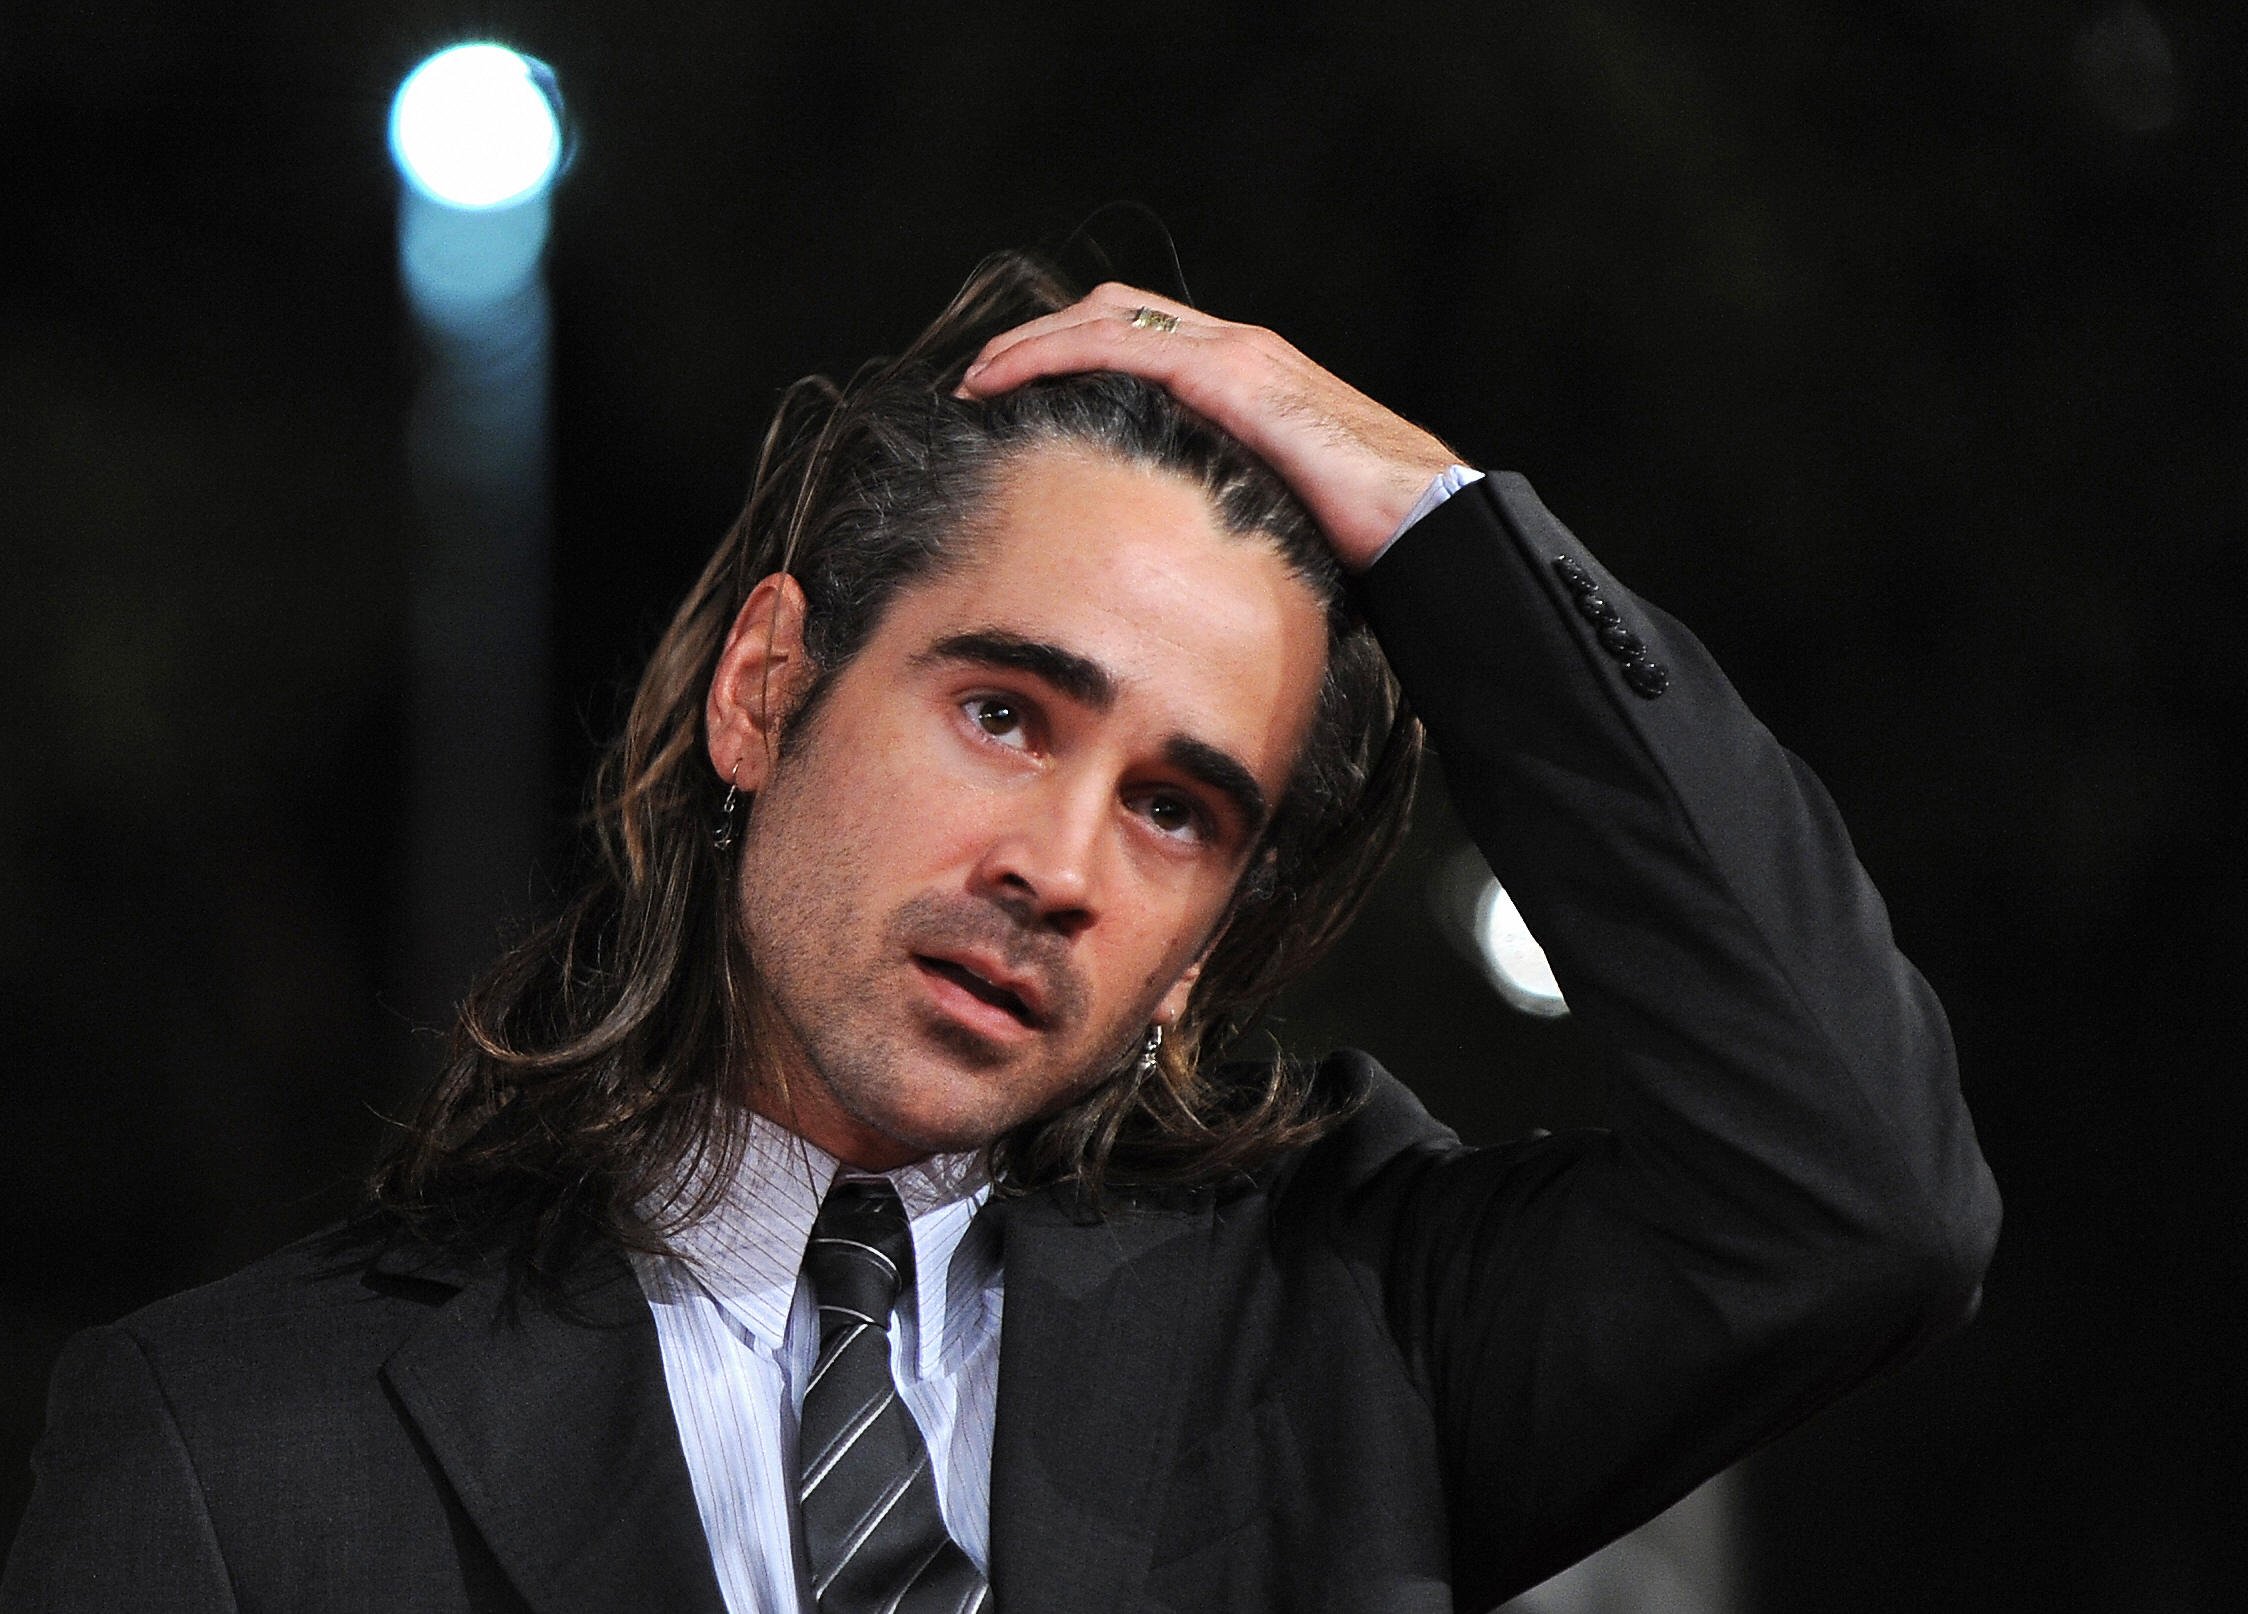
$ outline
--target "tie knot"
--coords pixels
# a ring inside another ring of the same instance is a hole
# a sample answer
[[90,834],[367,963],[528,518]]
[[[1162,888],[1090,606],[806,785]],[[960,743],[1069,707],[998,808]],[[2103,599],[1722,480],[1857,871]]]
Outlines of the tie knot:
[[891,1183],[880,1179],[843,1179],[833,1184],[814,1222],[805,1258],[805,1270],[821,1313],[823,1336],[830,1325],[858,1320],[886,1330],[898,1295],[913,1270],[911,1236],[905,1211]]

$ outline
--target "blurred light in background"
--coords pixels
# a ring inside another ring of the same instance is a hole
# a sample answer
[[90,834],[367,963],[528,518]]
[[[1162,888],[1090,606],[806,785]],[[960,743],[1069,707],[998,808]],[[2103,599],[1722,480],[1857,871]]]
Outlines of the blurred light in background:
[[1557,1018],[1570,1012],[1547,957],[1510,896],[1490,872],[1478,850],[1466,844],[1445,859],[1426,891],[1440,933],[1479,966],[1501,998],[1514,1010],[1540,1018]]
[[562,146],[553,75],[544,65],[497,44],[477,43],[451,47],[427,59],[404,80],[392,103],[389,131],[390,148],[403,175],[432,199],[460,209],[489,209],[519,202],[546,188],[558,167]]
[[413,679],[399,1003],[412,1020],[440,1025],[530,894],[549,819],[551,312],[543,271],[551,186],[564,151],[555,74],[543,64],[495,44],[476,42],[437,53],[405,78],[392,104],[388,140],[402,177],[398,245],[401,276],[422,337],[423,366],[408,436],[417,519],[409,629]]
[[1569,1010],[1544,951],[1533,936],[1513,900],[1495,878],[1486,878],[1475,899],[1473,933],[1477,954],[1493,984],[1508,1003],[1524,1013],[1542,1017],[1566,1015]]
[[494,43],[458,45],[432,56],[406,77],[392,102],[389,145],[403,179],[399,247],[407,287],[423,317],[444,323],[481,322],[488,304],[512,294],[536,276],[548,235],[548,193],[563,153],[559,89],[547,65]]

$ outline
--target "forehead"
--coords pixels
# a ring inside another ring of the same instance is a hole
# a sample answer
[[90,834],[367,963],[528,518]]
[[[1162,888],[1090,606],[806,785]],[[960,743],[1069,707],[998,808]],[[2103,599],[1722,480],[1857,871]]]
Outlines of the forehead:
[[1139,705],[1146,717],[1166,716],[1183,732],[1256,753],[1253,768],[1270,752],[1283,776],[1307,726],[1325,664],[1325,612],[1311,590],[1264,537],[1227,532],[1201,489],[1176,474],[1072,447],[1026,451],[1010,465],[982,516],[965,560],[900,598],[881,635],[896,633],[905,653],[961,632],[991,629],[1056,645],[1098,662],[1117,683],[1120,713]]

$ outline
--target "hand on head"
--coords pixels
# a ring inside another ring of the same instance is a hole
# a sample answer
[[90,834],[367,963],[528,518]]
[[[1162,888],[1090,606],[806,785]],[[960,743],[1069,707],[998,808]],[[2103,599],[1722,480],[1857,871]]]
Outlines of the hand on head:
[[1286,481],[1320,525],[1345,568],[1364,568],[1396,530],[1433,477],[1458,459],[1444,443],[1326,371],[1268,329],[1215,319],[1187,306],[1118,283],[1106,283],[1071,305],[993,337],[967,371],[958,395],[986,399],[1040,377],[1104,370],[1127,373],[1162,386],[1178,401],[1246,445]]

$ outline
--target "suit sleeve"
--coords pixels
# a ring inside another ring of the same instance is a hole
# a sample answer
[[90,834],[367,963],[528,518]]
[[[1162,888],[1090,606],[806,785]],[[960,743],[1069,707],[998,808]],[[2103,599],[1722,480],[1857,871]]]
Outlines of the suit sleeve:
[[126,1330],[112,1326],[79,1334],[67,1344],[53,1374],[46,1432],[34,1456],[35,1490],[0,1579],[0,1614],[94,1614],[130,1608],[138,1614],[215,1614],[237,1608],[194,1467],[144,1352]]
[[1366,611],[1444,763],[1456,807],[1548,953],[1571,1007],[1603,1052],[1611,1127],[1484,1152],[1426,1143],[1376,1173],[1344,1238],[1371,1239],[1391,1328],[1439,1424],[1463,1607],[1528,1586],[1658,1511],[1718,1469],[1971,1315],[1997,1230],[1997,1198],[1960,1097],[1948,1027],[1929,986],[1895,948],[1885,911],[1819,782],[1752,717],[1693,635],[1619,585],[1514,476],[1494,476],[1455,495],[1400,541],[1362,580]]

